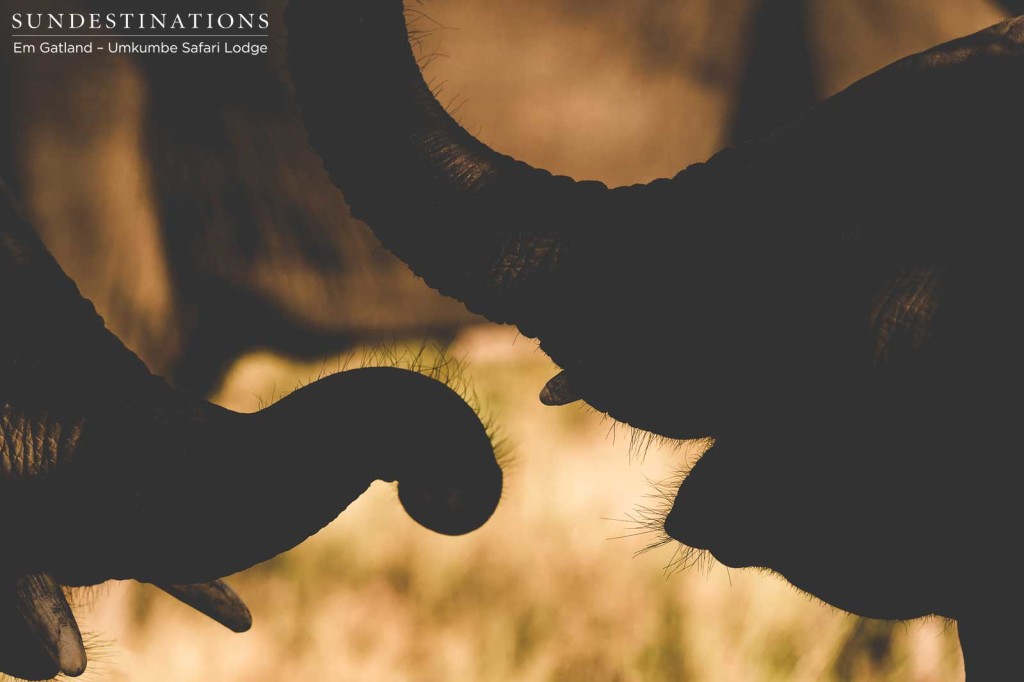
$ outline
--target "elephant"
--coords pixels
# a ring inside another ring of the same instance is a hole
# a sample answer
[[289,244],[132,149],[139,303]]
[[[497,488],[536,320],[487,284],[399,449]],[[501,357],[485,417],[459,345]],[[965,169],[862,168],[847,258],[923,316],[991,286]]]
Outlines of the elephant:
[[764,137],[730,147],[668,179],[611,190],[602,183],[557,176],[491,149],[452,119],[425,83],[410,45],[401,1],[351,0],[328,4],[294,0],[288,7],[289,63],[311,140],[355,215],[432,286],[493,321],[514,324],[562,369],[540,392],[541,402],[554,406],[580,401],[633,428],[669,439],[707,438],[712,446],[686,473],[655,525],[657,531],[731,567],[756,567],[777,573],[798,588],[840,609],[868,617],[904,620],[935,614],[956,621],[970,679],[1004,678],[1016,666],[1010,617],[1024,606],[1012,552],[1021,511],[1013,449],[1020,398],[1022,329],[1017,314],[1022,284],[1013,227],[1019,221],[1024,147],[1024,18],[1013,19],[898,61],[842,91]]
[[91,585],[110,579],[132,579],[152,583],[238,632],[252,623],[245,605],[219,578],[268,559],[306,540],[347,508],[375,480],[398,481],[398,498],[411,518],[440,534],[459,535],[478,528],[495,512],[504,479],[487,429],[464,399],[445,384],[421,373],[388,367],[354,369],[325,377],[254,414],[238,414],[173,388],[154,374],[110,332],[22,217],[9,190],[0,185],[0,290],[7,292],[6,323],[0,336],[0,516],[6,520],[0,528],[0,671],[30,680],[83,673],[87,660],[82,637],[61,587]]
[[[481,320],[450,300],[435,294],[378,244],[365,225],[351,218],[307,143],[289,88],[279,70],[283,0],[218,0],[204,9],[269,13],[271,55],[239,61],[199,55],[187,59],[95,55],[79,61],[3,56],[11,95],[0,174],[13,181],[40,236],[112,328],[157,373],[190,392],[209,393],[216,388],[230,363],[249,348],[266,348],[301,356],[319,355],[362,342],[425,333],[447,336]],[[832,62],[861,64],[858,58],[809,60],[816,26],[837,12],[859,13],[822,0],[809,5],[797,0],[725,3],[706,0],[709,26],[743,24],[748,3],[757,14],[755,44],[731,126],[731,139],[744,139],[802,109],[826,89]],[[686,49],[658,51],[667,38],[656,30],[678,14],[658,3],[646,3],[635,31],[653,31],[647,50],[636,56],[656,70],[688,71],[697,97],[701,84],[725,100],[734,86],[730,57],[697,58],[689,53],[700,36],[674,40]],[[112,10],[104,0],[0,0],[5,9],[44,12]],[[884,23],[888,6],[922,0],[867,0],[859,11]],[[709,29],[705,47],[721,53],[739,53],[740,39],[724,40]],[[173,4],[139,0],[135,10],[169,11]],[[888,33],[875,50],[914,39]],[[580,19],[579,0],[563,3],[572,21]],[[941,21],[923,21],[919,33],[930,36]],[[704,154],[704,135],[694,135],[695,154]],[[714,120],[716,110],[701,115]]]
[[[73,61],[28,55],[2,55],[10,94],[1,165],[42,239],[116,332],[158,374],[194,394],[214,392],[232,361],[249,349],[264,348],[310,358],[356,345],[431,334],[443,338],[481,320],[419,282],[402,263],[382,250],[370,231],[345,213],[343,200],[309,147],[289,86],[281,74],[274,54],[238,60],[219,55],[162,58],[96,54]],[[122,9],[100,0],[1,0],[11,10],[82,12]],[[267,10],[277,29],[283,2],[218,0],[205,9]],[[134,10],[168,11],[167,3],[135,2]],[[278,31],[268,43],[275,46],[282,40]]]

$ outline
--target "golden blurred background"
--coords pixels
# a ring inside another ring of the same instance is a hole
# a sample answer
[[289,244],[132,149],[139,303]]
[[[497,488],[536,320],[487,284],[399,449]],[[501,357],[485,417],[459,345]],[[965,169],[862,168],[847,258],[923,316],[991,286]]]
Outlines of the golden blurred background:
[[[239,680],[436,681],[905,680],[962,680],[956,633],[937,618],[896,625],[850,617],[799,592],[778,578],[751,570],[732,571],[720,565],[666,573],[674,552],[670,546],[634,557],[653,538],[636,532],[628,517],[636,505],[651,504],[652,483],[670,476],[698,453],[694,448],[651,448],[641,461],[631,457],[629,433],[582,407],[544,408],[535,395],[555,368],[532,344],[504,328],[480,327],[463,333],[449,353],[468,362],[467,378],[515,448],[504,497],[494,517],[482,529],[462,538],[441,537],[420,528],[405,515],[391,486],[378,483],[326,529],[290,553],[229,579],[253,610],[254,628],[236,636],[150,587],[127,583],[103,587],[91,597],[92,609],[78,609],[82,626],[100,637],[99,653],[90,653],[91,676],[98,680]],[[280,394],[321,371],[323,363],[297,364],[263,354],[239,361],[218,400],[233,407],[255,409],[262,398]],[[339,457],[344,455],[344,434],[339,434]]]
[[[432,535],[405,517],[390,486],[377,484],[333,524],[300,547],[230,580],[254,612],[254,630],[235,636],[146,586],[113,583],[88,592],[79,620],[92,635],[89,680],[904,680],[918,682],[963,679],[955,628],[937,619],[894,624],[855,618],[819,603],[771,575],[716,566],[670,571],[671,546],[634,556],[653,538],[634,534],[634,507],[652,503],[653,481],[666,479],[700,454],[698,445],[651,446],[642,457],[631,446],[631,432],[582,407],[543,408],[535,397],[556,369],[528,338],[480,321],[425,288],[353,221],[307,151],[290,106],[247,107],[246,87],[264,83],[243,70],[268,67],[260,62],[222,64],[205,77],[180,62],[156,65],[120,57],[9,62],[9,136],[3,167],[51,250],[121,337],[155,369],[233,409],[252,411],[322,373],[355,362],[376,343],[418,346],[431,331],[450,343],[448,355],[466,361],[466,377],[515,449],[506,494],[494,518],[481,531],[456,539]],[[708,0],[434,0],[409,5],[428,79],[465,126],[495,148],[556,172],[620,185],[672,174],[736,139],[764,132],[790,115],[900,56],[995,23],[1006,11],[989,0]],[[203,129],[202,107],[219,107],[209,146],[188,139],[188,130]],[[252,205],[222,207],[238,173],[249,173],[242,194]],[[24,8],[81,7],[85,2],[45,0]],[[258,137],[261,123],[278,132],[283,144]],[[287,219],[300,209],[317,216],[296,227]],[[338,433],[336,456],[362,456],[345,452],[345,434]],[[194,111],[173,103],[190,92]]]

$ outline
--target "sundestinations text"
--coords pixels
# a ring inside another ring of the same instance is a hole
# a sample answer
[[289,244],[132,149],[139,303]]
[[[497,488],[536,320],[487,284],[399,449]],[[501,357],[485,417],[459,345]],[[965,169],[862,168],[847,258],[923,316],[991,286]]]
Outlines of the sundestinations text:
[[45,30],[49,31],[68,30],[257,30],[267,30],[270,25],[269,13],[142,13],[18,13],[11,14],[11,26],[13,30]]

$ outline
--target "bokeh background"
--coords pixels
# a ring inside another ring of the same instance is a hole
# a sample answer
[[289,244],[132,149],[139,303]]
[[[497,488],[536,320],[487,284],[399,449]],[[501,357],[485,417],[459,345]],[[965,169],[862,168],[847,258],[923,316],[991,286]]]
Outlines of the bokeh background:
[[[233,635],[145,585],[109,584],[76,596],[83,628],[92,633],[89,680],[959,680],[963,675],[954,627],[936,618],[896,624],[854,618],[823,605],[768,574],[708,564],[675,571],[671,545],[636,555],[655,538],[634,522],[637,506],[658,506],[654,482],[671,477],[700,454],[700,444],[637,445],[633,434],[583,407],[543,408],[535,397],[556,369],[528,338],[477,319],[424,287],[353,219],[308,149],[287,86],[273,66],[285,56],[280,3],[275,3],[272,60],[156,61],[108,56],[19,59],[4,53],[6,137],[0,172],[12,183],[49,247],[118,334],[156,371],[233,409],[252,411],[327,371],[362,362],[369,349],[416,350],[428,338],[464,364],[464,378],[510,443],[514,454],[505,497],[492,522],[471,536],[454,539],[431,535],[405,517],[390,486],[377,484],[333,524],[300,547],[230,580],[252,609],[256,626],[246,635]],[[432,0],[408,6],[428,79],[464,125],[494,147],[552,171],[619,185],[670,175],[733,142],[765,133],[819,99],[903,55],[995,23],[1010,10],[990,0],[471,0]],[[2,0],[6,11],[104,11],[103,3],[68,0]],[[263,3],[208,2],[213,10],[260,11]],[[137,10],[174,11],[174,3],[139,0]],[[326,456],[348,456],[344,432]],[[607,324],[641,324],[623,311]]]

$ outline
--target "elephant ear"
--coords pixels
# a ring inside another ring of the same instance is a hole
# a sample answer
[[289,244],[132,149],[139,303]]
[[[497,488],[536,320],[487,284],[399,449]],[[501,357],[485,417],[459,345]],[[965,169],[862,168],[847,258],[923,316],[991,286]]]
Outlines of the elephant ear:
[[92,304],[81,295],[73,281],[65,274],[21,213],[10,190],[0,181],[0,291],[5,292],[3,330],[0,334],[0,399],[9,400],[16,395],[32,403],[45,396],[50,406],[54,398],[72,404],[87,397],[95,402],[97,395],[117,396],[127,385],[138,386],[154,379],[143,363],[108,330]]

